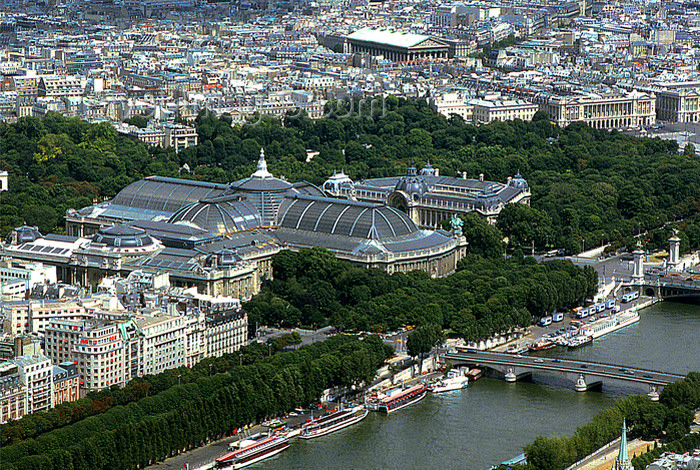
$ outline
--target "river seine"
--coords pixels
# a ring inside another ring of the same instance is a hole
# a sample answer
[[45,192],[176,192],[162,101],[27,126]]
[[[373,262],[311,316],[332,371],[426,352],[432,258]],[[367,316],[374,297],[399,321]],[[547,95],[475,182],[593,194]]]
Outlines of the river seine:
[[[569,435],[579,426],[588,422],[595,413],[612,404],[620,397],[632,393],[646,393],[646,389],[613,383],[604,384],[602,392],[576,393],[572,384],[557,375],[534,375],[532,382],[507,383],[486,377],[470,385],[467,389],[436,396],[430,395],[420,402],[390,415],[372,413],[360,423],[335,434],[307,441],[295,439],[289,449],[272,459],[256,465],[252,468],[283,470],[298,469],[449,469],[483,470],[523,452],[522,447],[540,435]],[[655,369],[684,374],[691,370],[700,370],[700,306],[676,303],[663,302],[642,310],[640,322],[596,340],[591,344],[575,350],[568,350],[559,347],[539,354],[550,357],[564,357],[618,364],[626,366]]]

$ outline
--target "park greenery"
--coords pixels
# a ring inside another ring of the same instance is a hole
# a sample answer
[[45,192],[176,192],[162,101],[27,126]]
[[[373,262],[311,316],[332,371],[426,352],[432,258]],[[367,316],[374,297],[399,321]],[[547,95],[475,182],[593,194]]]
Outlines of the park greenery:
[[[666,386],[661,393],[659,402],[651,402],[648,397],[640,395],[632,395],[618,401],[611,407],[600,412],[588,423],[582,426],[570,437],[538,437],[532,444],[525,447],[527,465],[519,467],[528,470],[558,470],[569,466],[620,436],[623,419],[627,422],[629,439],[642,438],[646,440],[658,440],[669,443],[668,450],[679,449],[697,442],[697,438],[690,443],[686,437],[694,418],[693,410],[700,407],[700,372],[691,372],[681,381]],[[646,462],[650,457],[646,457],[637,461],[634,468],[640,468],[641,462]]]
[[48,411],[33,414],[3,426],[0,456],[3,470],[68,470],[72,469],[111,470],[140,468],[179,453],[202,445],[210,440],[229,435],[237,429],[316,402],[326,388],[334,386],[351,386],[369,383],[385,360],[394,352],[374,334],[361,339],[355,336],[342,335],[289,352],[284,352],[263,358],[259,346],[245,348],[246,361],[253,361],[243,365],[238,354],[208,359],[190,369],[183,368],[157,375],[135,379],[122,389],[115,387]]
[[[416,341],[416,345],[426,342],[435,344],[438,338],[427,325],[433,325],[471,341],[484,339],[518,326],[525,327],[531,324],[533,315],[539,317],[553,311],[571,309],[593,295],[597,289],[597,276],[591,267],[580,268],[567,261],[558,260],[538,264],[533,259],[514,256],[508,259],[500,257],[488,258],[472,252],[459,262],[456,274],[440,279],[433,279],[422,271],[388,274],[382,270],[357,267],[336,258],[322,247],[295,251],[283,251],[272,257],[274,279],[265,283],[261,292],[245,305],[251,324],[276,325],[286,327],[307,326],[318,327],[332,325],[342,330],[385,332],[407,325],[426,326],[425,340]],[[475,224],[485,231],[488,224],[481,221]],[[415,351],[423,351],[424,347],[420,346]]]

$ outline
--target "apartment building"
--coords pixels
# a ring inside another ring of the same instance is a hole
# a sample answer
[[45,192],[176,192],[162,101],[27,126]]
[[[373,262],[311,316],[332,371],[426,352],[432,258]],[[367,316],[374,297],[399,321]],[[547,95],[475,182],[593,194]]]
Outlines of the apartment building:
[[37,355],[33,356],[23,356],[17,357],[14,361],[18,368],[21,381],[25,385],[27,393],[27,413],[31,413],[50,410],[54,405],[53,374],[53,364],[49,357],[42,355]]
[[75,76],[47,75],[44,75],[39,77],[38,88],[38,96],[60,97],[69,96],[82,96],[84,87],[79,77]]
[[176,153],[183,149],[198,145],[198,136],[196,128],[177,124],[169,124],[164,127],[164,136],[163,143],[165,148],[173,147]]
[[0,424],[3,424],[10,420],[18,419],[27,414],[27,390],[20,377],[18,366],[10,361],[0,362]]
[[139,376],[149,374],[159,374],[166,370],[180,367],[186,364],[185,360],[186,344],[186,333],[187,327],[184,316],[173,316],[162,314],[154,314],[137,317],[133,320],[140,333],[138,338],[143,367],[139,372]]
[[247,314],[239,309],[232,309],[210,314],[206,318],[206,327],[205,331],[208,357],[218,357],[226,354],[230,354],[238,350],[247,343],[247,339],[248,319]]
[[9,323],[11,329],[10,332],[14,335],[20,335],[30,333],[39,334],[41,337],[51,321],[59,319],[72,320],[76,321],[89,318],[89,316],[84,306],[74,301],[60,301],[28,300],[24,301],[4,302],[0,307],[0,313]]
[[92,391],[96,391],[115,385],[123,386],[130,377],[127,373],[126,360],[127,347],[116,322],[107,320],[95,319],[83,321],[57,320],[52,321],[45,331],[45,346],[46,354],[57,363],[72,361],[77,365],[79,377],[79,393],[81,397]]
[[77,365],[72,362],[65,362],[53,366],[54,403],[54,407],[62,403],[77,400],[79,397],[79,377]]
[[[54,320],[45,331],[45,353],[62,367],[65,362],[75,362],[79,379],[80,396],[114,385],[122,386],[131,379],[148,374],[159,374],[169,369],[194,365],[209,353],[205,343],[209,334],[205,329],[204,316],[188,315],[167,315],[162,313],[140,314],[129,318],[113,315],[108,312],[98,312],[93,319],[86,321]],[[244,344],[247,331],[247,318],[243,323],[239,314],[227,327],[236,328],[236,334],[227,334],[223,325],[217,325],[217,347],[232,351]]]
[[50,283],[55,284],[57,281],[56,266],[46,266],[41,263],[32,263],[9,259],[0,261],[0,287],[2,295],[21,296],[25,296],[27,292],[34,288],[36,284]]

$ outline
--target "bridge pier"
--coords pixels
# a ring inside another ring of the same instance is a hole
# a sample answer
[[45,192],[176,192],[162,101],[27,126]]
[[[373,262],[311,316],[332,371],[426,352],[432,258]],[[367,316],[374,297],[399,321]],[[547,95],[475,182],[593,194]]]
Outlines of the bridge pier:
[[587,389],[587,385],[583,374],[579,374],[579,376],[575,386],[575,390],[578,392],[585,392]]
[[[588,376],[588,380],[583,373],[578,373],[578,377],[575,383],[574,389],[578,392],[584,392],[593,389],[597,388],[602,387],[602,382],[601,378]],[[567,374],[568,377],[571,378],[571,374]]]
[[659,397],[658,388],[656,385],[649,385],[649,389],[648,396],[652,402],[657,402],[659,401]]
[[505,381],[511,383],[516,382],[517,378],[513,367],[508,367],[506,372],[505,375]]

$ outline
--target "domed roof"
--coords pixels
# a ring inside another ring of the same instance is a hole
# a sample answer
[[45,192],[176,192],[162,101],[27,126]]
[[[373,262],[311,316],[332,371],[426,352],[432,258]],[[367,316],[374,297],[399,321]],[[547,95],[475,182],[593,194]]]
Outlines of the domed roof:
[[111,247],[120,248],[129,248],[150,246],[154,244],[153,240],[144,230],[134,227],[123,225],[116,225],[118,226],[104,227],[100,228],[98,232],[92,238],[93,242],[104,244]]
[[143,211],[153,211],[157,213],[172,213],[186,205],[204,198],[209,198],[223,195],[228,189],[228,185],[217,184],[192,180],[177,179],[157,176],[151,176],[130,184],[120,191],[109,204],[133,208]]
[[380,239],[401,237],[418,231],[418,227],[406,214],[394,208],[385,205],[365,203],[338,199],[304,196],[291,196],[286,198],[280,209],[278,220],[278,225],[285,228],[369,239]]
[[516,175],[510,180],[510,186],[521,189],[525,189],[530,187],[529,186],[527,182],[521,175],[519,171],[518,171]]
[[402,191],[408,194],[413,195],[417,195],[421,196],[430,191],[426,183],[422,178],[418,177],[410,177],[402,177],[397,183],[395,187],[395,191]]
[[225,196],[216,198],[202,200],[184,207],[171,216],[169,223],[186,222],[191,222],[203,229],[218,235],[225,235],[236,232],[255,228],[262,225],[259,213],[255,207],[238,196]]
[[395,189],[397,191],[402,191],[408,194],[421,196],[429,191],[429,189],[425,181],[422,177],[417,175],[417,170],[413,163],[411,163],[406,176],[400,178],[396,184]]
[[6,243],[19,245],[25,243],[29,243],[44,237],[39,231],[37,227],[31,227],[26,225],[21,227],[15,228],[9,233],[6,239]]
[[284,191],[291,188],[292,184],[284,180],[276,178],[267,170],[267,166],[264,154],[264,148],[261,151],[256,171],[250,177],[238,181],[231,184],[231,188],[235,190],[242,191]]
[[428,161],[425,166],[425,167],[420,170],[420,175],[425,176],[436,176],[436,169],[432,167],[430,161]]

